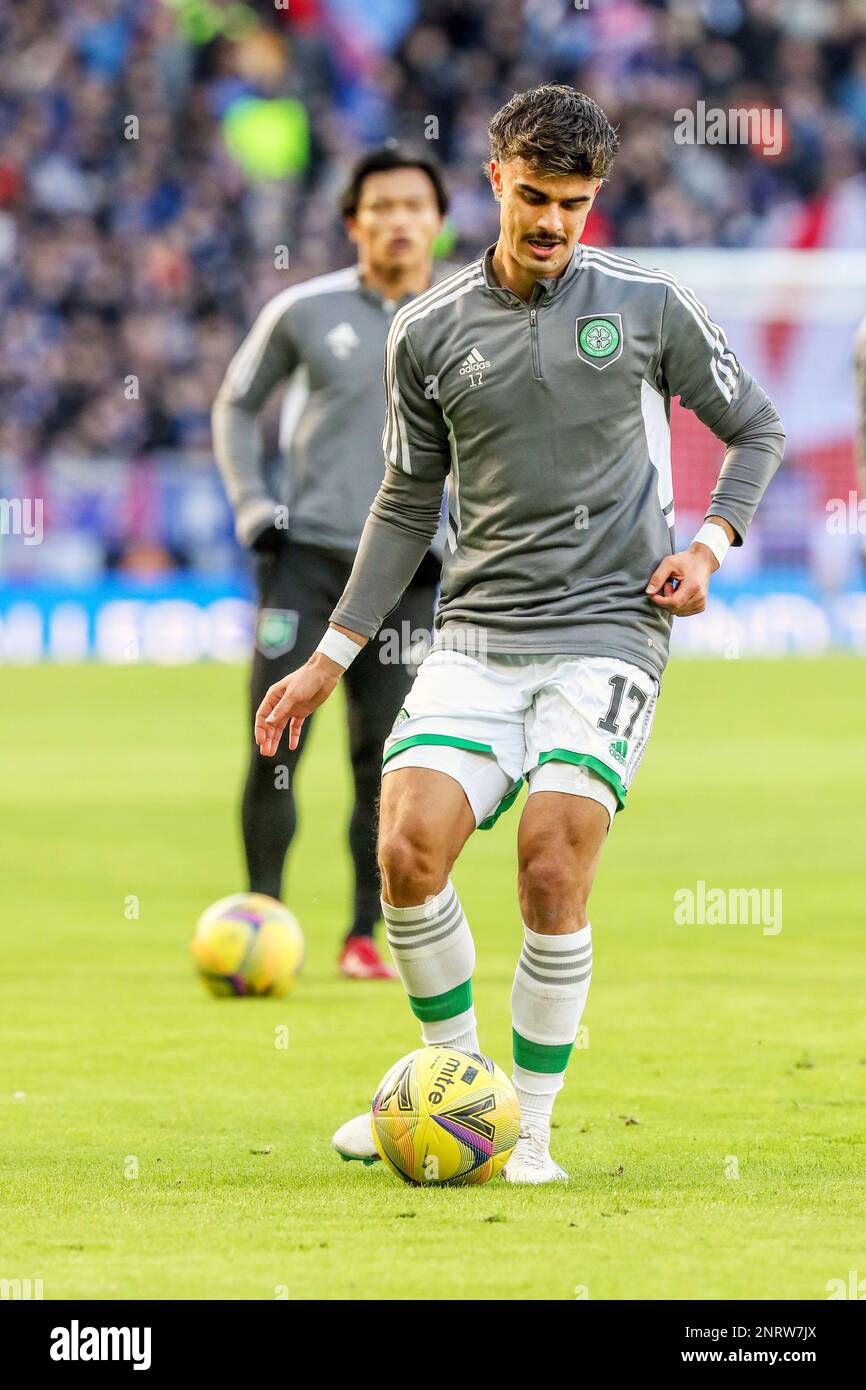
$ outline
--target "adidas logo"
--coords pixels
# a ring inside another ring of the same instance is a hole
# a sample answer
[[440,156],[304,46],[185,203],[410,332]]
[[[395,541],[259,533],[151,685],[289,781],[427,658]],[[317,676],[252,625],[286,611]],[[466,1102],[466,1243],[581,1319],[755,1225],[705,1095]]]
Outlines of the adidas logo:
[[609,745],[608,751],[612,757],[622,765],[626,763],[628,752],[628,742],[624,739],[612,741]]
[[473,347],[461,365],[459,371],[461,375],[476,375],[491,367],[491,362],[485,359],[476,347]]

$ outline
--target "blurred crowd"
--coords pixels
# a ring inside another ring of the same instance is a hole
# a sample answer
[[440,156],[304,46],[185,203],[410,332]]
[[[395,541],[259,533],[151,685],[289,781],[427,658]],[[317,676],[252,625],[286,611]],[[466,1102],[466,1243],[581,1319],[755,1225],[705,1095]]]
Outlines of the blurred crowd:
[[[487,119],[513,91],[549,80],[567,81],[594,94],[621,132],[622,152],[589,224],[589,240],[620,246],[866,245],[866,5],[857,0],[304,0],[0,0],[0,457],[20,459],[139,455],[163,449],[208,451],[210,403],[241,332],[270,293],[351,259],[333,208],[346,170],[359,150],[394,135],[433,149],[447,168],[453,198],[450,256],[470,255],[496,238],[496,209],[483,178]],[[760,145],[679,145],[675,139],[675,111],[706,106],[780,108],[783,121],[780,153],[769,158]]]

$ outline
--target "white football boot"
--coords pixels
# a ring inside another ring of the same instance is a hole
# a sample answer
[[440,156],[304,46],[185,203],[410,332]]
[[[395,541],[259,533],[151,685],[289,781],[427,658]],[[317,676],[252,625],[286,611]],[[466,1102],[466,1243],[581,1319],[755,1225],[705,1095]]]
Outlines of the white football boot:
[[341,1125],[332,1137],[332,1146],[344,1161],[358,1160],[367,1165],[381,1161],[380,1155],[375,1145],[372,1132],[372,1121],[370,1111],[366,1111]]
[[521,1128],[517,1143],[502,1171],[502,1176],[507,1182],[517,1184],[540,1184],[558,1181],[568,1181],[568,1173],[551,1158],[546,1137],[533,1128]]

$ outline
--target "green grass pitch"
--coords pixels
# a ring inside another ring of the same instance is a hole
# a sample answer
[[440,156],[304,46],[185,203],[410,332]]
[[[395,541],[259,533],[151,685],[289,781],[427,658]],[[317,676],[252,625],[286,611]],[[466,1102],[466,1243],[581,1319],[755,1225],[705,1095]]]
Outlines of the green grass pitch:
[[[196,983],[186,945],[200,909],[242,885],[235,808],[242,768],[244,674],[237,666],[6,669],[0,688],[3,926],[0,1026],[0,1278],[42,1279],[45,1298],[244,1298],[826,1299],[829,1279],[866,1278],[863,1197],[866,1121],[864,891],[866,744],[864,664],[845,659],[671,664],[647,756],[606,849],[591,904],[596,966],[586,1016],[589,1046],[576,1052],[555,1116],[554,1154],[572,1173],[568,1188],[409,1189],[378,1168],[341,1163],[328,1147],[333,1128],[364,1105],[390,1062],[416,1044],[417,1032],[398,985],[342,982],[334,967],[348,902],[347,786],[341,694],[319,715],[300,780],[301,828],[293,858],[289,901],[305,928],[309,960],[293,994],[283,1001],[214,1001]],[[479,947],[475,986],[483,1047],[509,1068],[509,988],[520,939],[513,850],[520,803],[491,832],[474,836],[454,875]],[[783,890],[783,929],[775,936],[753,926],[677,925],[673,894],[697,884]]]

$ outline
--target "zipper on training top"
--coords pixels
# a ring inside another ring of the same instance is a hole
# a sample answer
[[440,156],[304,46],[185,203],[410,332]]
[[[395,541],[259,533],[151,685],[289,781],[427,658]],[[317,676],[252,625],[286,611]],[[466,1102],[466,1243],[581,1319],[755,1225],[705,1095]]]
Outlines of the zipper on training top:
[[539,338],[537,316],[538,312],[536,308],[530,308],[529,312],[533,373],[533,377],[538,380],[543,379],[543,374],[541,369],[539,345]]

